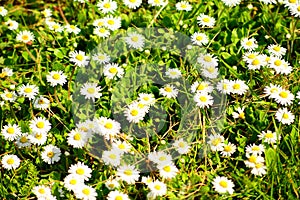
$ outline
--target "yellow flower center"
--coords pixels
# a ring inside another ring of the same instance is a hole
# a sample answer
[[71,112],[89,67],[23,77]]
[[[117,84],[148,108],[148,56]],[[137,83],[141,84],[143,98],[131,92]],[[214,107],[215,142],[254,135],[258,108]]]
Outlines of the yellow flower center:
[[224,148],[224,151],[228,152],[232,151],[232,147],[230,145],[226,145]]
[[26,143],[28,140],[26,136],[22,136],[20,139],[21,144],[22,143]]
[[228,183],[226,181],[222,180],[219,182],[219,185],[224,188],[227,188],[228,187]]
[[263,167],[263,164],[261,163],[257,163],[255,166],[255,168],[259,169],[259,168]]
[[116,195],[115,200],[123,200],[123,197],[121,196],[117,196]]
[[257,56],[254,54],[249,54],[248,57],[249,59],[253,59]]
[[296,3],[296,0],[289,0],[289,3]]
[[42,188],[41,188],[37,191],[41,194],[45,194],[45,190]]
[[104,28],[100,28],[99,31],[101,33],[105,33],[106,31],[106,29]]
[[143,96],[143,100],[147,101],[150,100],[149,97],[145,96],[144,98]]
[[280,66],[282,64],[281,60],[277,60],[273,63],[277,66]]
[[41,129],[44,128],[44,122],[40,121],[41,122],[37,122],[36,127]]
[[74,140],[78,141],[82,138],[81,137],[80,133],[76,133],[73,137]]
[[283,114],[283,119],[289,119],[289,115],[286,113]]
[[61,27],[57,24],[54,24],[53,27],[55,30],[59,29]]
[[254,151],[259,151],[260,149],[260,147],[258,146],[253,146],[252,149]]
[[111,19],[106,22],[110,25],[114,25],[115,24],[114,20]]
[[50,159],[51,158],[54,156],[54,152],[50,151],[52,152],[48,152],[47,155]]
[[160,157],[159,158],[160,161],[165,161],[166,159],[166,157],[164,156],[162,156]]
[[88,195],[90,194],[90,190],[88,188],[84,188],[82,191],[83,194]]
[[12,134],[16,133],[15,132],[14,128],[13,127],[9,127],[7,130],[7,133]]
[[212,58],[211,57],[206,55],[206,57],[205,55],[203,59],[205,60],[203,61],[210,62],[212,61]]
[[132,36],[131,39],[133,42],[138,42],[139,39],[138,36]]
[[29,36],[27,35],[23,35],[22,38],[22,40],[27,41],[29,38]]
[[42,134],[37,133],[36,135],[35,133],[35,138],[39,140],[42,139]]
[[244,119],[245,119],[245,114],[246,113],[242,112],[239,114],[239,118]]
[[72,185],[76,185],[77,181],[76,179],[72,179],[68,182]]
[[110,73],[114,74],[118,72],[117,68],[113,67],[112,66],[109,70]]
[[182,8],[184,9],[188,7],[187,6],[186,4],[182,4],[181,7]]
[[279,93],[279,96],[283,98],[287,98],[288,96],[288,92],[284,91],[283,91]]
[[269,132],[265,134],[265,137],[271,139],[269,138],[274,138],[274,134],[271,132]]
[[113,128],[113,124],[109,122],[105,124],[104,127],[108,129],[112,129]]
[[70,25],[70,28],[73,30],[77,28],[73,25]]
[[99,21],[98,24],[99,27],[104,25],[104,22],[103,21]]
[[110,3],[106,3],[102,6],[107,9],[111,8],[111,7]]
[[29,88],[25,88],[24,91],[26,93],[31,93],[32,92],[32,88],[28,87]]
[[269,57],[270,56],[266,57],[265,61],[267,62],[270,61],[271,58]]
[[169,93],[172,92],[172,88],[170,87],[165,87],[164,90]]
[[251,155],[248,160],[250,161],[248,162],[255,163],[256,163],[257,157],[253,155]]
[[212,141],[213,146],[217,146],[220,142],[221,144],[221,139],[219,138],[217,138]]
[[236,83],[233,85],[233,89],[237,89],[236,90],[240,89],[240,84]]
[[60,78],[60,74],[56,73],[57,74],[53,74],[52,78],[55,80],[59,80]]
[[129,170],[125,170],[124,173],[125,175],[130,176],[132,175],[132,170],[128,169]]
[[115,184],[111,183],[112,184],[108,184],[109,188],[114,188]]
[[277,88],[273,88],[269,91],[272,93],[277,93],[278,91],[278,89]]
[[89,94],[94,94],[95,92],[95,88],[88,88],[87,91]]
[[139,112],[137,111],[139,110],[133,110],[129,113],[133,116],[137,116]]
[[80,61],[83,61],[84,57],[83,55],[79,54],[78,55],[77,54],[75,58]]
[[215,69],[214,67],[209,67],[205,69],[209,72],[212,73],[216,70]]
[[171,167],[170,166],[167,166],[163,167],[163,170],[167,172],[170,172],[171,171]]
[[278,52],[279,52],[281,48],[278,46],[276,46],[272,49],[274,50]]
[[153,187],[157,190],[160,190],[161,188],[161,186],[160,185],[156,185]]
[[84,169],[82,168],[78,168],[76,171],[77,174],[79,175],[83,175],[84,173]]
[[256,59],[252,61],[252,65],[259,65],[260,63],[261,62],[257,59]]
[[203,40],[203,37],[199,35],[199,36],[196,37],[196,40],[199,41]]
[[198,85],[197,90],[204,90],[206,87],[207,89],[207,86],[209,85],[202,83]]
[[13,162],[15,162],[13,158],[8,158],[7,160],[7,164],[11,165],[15,163]]
[[118,158],[117,157],[115,154],[111,154],[110,153],[109,158],[114,159]]
[[300,6],[298,6],[297,9],[298,13],[300,10]]
[[177,145],[182,148],[185,147],[185,143],[183,142],[181,142]]
[[204,96],[202,96],[199,98],[201,102],[206,102],[207,100],[208,99]]
[[248,46],[252,46],[253,42],[252,44],[252,41],[247,41],[246,44]]
[[211,21],[210,20],[208,17],[204,17],[203,20],[203,21],[207,23]]
[[12,98],[13,96],[13,94],[11,93],[7,93],[5,96],[8,98]]
[[223,85],[223,89],[226,90],[228,89],[228,84],[224,83]]
[[128,0],[132,3],[135,3],[137,1],[135,0]]

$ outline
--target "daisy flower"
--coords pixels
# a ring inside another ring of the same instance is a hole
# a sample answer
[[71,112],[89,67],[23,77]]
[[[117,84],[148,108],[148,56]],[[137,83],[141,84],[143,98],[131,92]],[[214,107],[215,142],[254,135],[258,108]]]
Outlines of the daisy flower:
[[46,134],[50,131],[51,127],[51,124],[50,123],[46,118],[42,117],[37,117],[37,118],[35,117],[34,119],[30,120],[30,124],[29,126],[33,133],[37,133]]
[[119,166],[120,164],[121,158],[121,154],[120,152],[115,150],[116,149],[113,149],[109,151],[103,151],[102,158],[103,162],[107,165],[111,165],[115,167]]
[[249,64],[250,62],[251,64],[254,60],[255,59],[256,59],[259,54],[260,56],[259,52],[252,51],[248,51],[244,53],[242,59],[243,57],[243,61]]
[[216,177],[215,177],[212,183],[213,184],[213,188],[214,188],[216,192],[221,193],[226,193],[228,192],[229,194],[233,194],[234,191],[233,186],[234,188],[234,183],[226,177],[222,176],[223,177],[218,176]]
[[94,60],[100,64],[107,64],[109,63],[111,58],[110,57],[110,56],[105,53],[98,53],[92,56],[93,61]]
[[85,134],[85,132],[81,130],[76,128],[76,129],[71,130],[70,134],[69,132],[68,135],[67,140],[68,144],[74,147],[75,148],[83,148],[84,146],[87,142],[89,137],[88,136],[86,132]]
[[0,74],[0,78],[3,78],[7,76],[10,77],[13,75],[13,70],[9,68],[5,67],[1,70],[2,72]]
[[274,96],[276,102],[282,105],[286,106],[292,104],[294,99],[294,96],[289,90],[281,89],[278,92],[278,94]]
[[181,71],[179,69],[175,68],[170,68],[165,72],[166,76],[167,76],[172,79],[176,79],[182,77]]
[[251,62],[249,62],[248,61],[247,66],[249,70],[254,70],[259,69],[263,66],[267,66],[268,63],[266,61],[266,55],[257,55],[253,60],[252,58]]
[[19,148],[28,147],[31,145],[30,141],[28,137],[28,133],[21,133],[16,139],[16,144]]
[[99,37],[103,38],[107,38],[110,34],[110,32],[107,28],[103,27],[96,27],[93,32],[93,33]]
[[127,120],[131,123],[133,122],[134,123],[138,123],[142,120],[143,120],[144,117],[146,113],[145,110],[141,109],[138,105],[138,101],[137,103],[133,103],[129,105],[128,106],[125,110],[124,112],[124,116],[125,115]]
[[80,177],[86,181],[88,181],[91,176],[92,171],[88,166],[81,162],[77,162],[76,164],[73,164],[69,167],[68,172],[68,173],[73,174],[79,175]]
[[246,148],[246,154],[252,154],[261,156],[264,151],[265,150],[263,145],[261,144],[258,145],[254,144],[249,144],[251,145],[247,145]]
[[52,71],[47,75],[46,76],[47,82],[49,82],[52,87],[56,86],[57,85],[63,85],[67,82],[66,77],[67,79],[66,75],[64,75],[62,71]]
[[215,134],[213,135],[209,135],[209,138],[208,143],[210,146],[212,151],[223,151],[224,147],[224,137],[219,134]]
[[18,29],[18,24],[19,26],[18,22],[17,22],[13,20],[9,19],[6,23],[5,21],[5,25],[7,25],[9,30],[14,30]]
[[36,98],[33,103],[34,108],[35,108],[39,109],[44,110],[50,107],[50,101],[46,98],[41,96],[37,98]]
[[284,56],[287,50],[286,48],[282,47],[279,45],[274,44],[270,44],[267,48],[270,54],[272,54],[274,56],[279,57]]
[[7,154],[2,157],[1,163],[4,169],[9,169],[7,170],[16,169],[20,166],[20,159],[15,155],[11,154]]
[[[154,105],[156,100],[153,94],[149,93],[151,94],[144,93],[140,93],[138,96],[138,98],[139,102],[143,103],[143,104],[151,106]],[[300,95],[300,92],[299,93]]]
[[294,4],[290,6],[289,5],[289,10],[291,14],[292,15],[298,18],[300,17],[300,4],[298,3],[299,4]]
[[289,125],[294,122],[295,117],[291,112],[286,109],[288,108],[279,108],[275,115],[276,119],[283,124],[285,124]]
[[120,192],[116,190],[114,191],[112,191],[108,194],[107,199],[108,200],[130,200],[127,194]]
[[[300,91],[298,91],[296,95],[296,98],[299,99],[300,99]],[[300,102],[298,103],[299,105],[300,103]]]
[[71,174],[67,175],[64,179],[63,184],[64,182],[64,187],[69,191],[73,190],[73,191],[78,189],[83,183],[84,185],[84,180],[80,175],[74,174]]
[[125,5],[131,9],[136,9],[136,8],[140,7],[141,3],[142,5],[142,0],[123,0],[123,2]]
[[292,68],[288,62],[278,57],[272,56],[271,55],[269,62],[269,67],[274,69],[277,74],[285,74],[287,75],[291,73],[292,69]]
[[148,184],[149,189],[150,189],[152,194],[150,195],[153,196],[155,199],[158,196],[164,196],[167,192],[167,185],[164,183],[160,181],[156,180],[155,181]]
[[221,0],[226,6],[233,7],[238,5],[239,3],[240,5],[241,0]]
[[176,98],[178,94],[178,90],[174,85],[168,84],[166,85],[162,88],[159,89],[160,94],[164,96],[164,97],[171,98]]
[[124,74],[124,69],[121,67],[117,65],[119,64],[115,63],[110,63],[104,66],[104,71],[103,69],[104,76],[105,76],[109,79],[113,79],[117,77],[118,78],[122,78]]
[[113,137],[117,134],[120,133],[121,127],[120,123],[112,119],[111,119],[104,117],[100,117],[100,118],[96,120],[99,127],[99,133],[105,137],[107,139],[111,138],[109,137]]
[[172,157],[171,155],[166,153],[162,151],[153,151],[155,152],[150,152],[148,155],[148,159],[153,162],[160,166],[165,164],[169,164],[172,163]]
[[105,19],[101,18],[103,19],[97,19],[93,21],[93,26],[98,27],[103,27],[104,26],[106,22],[105,23]]
[[56,22],[50,22],[52,23],[48,23],[48,27],[49,29],[59,33],[61,33],[64,29],[62,25]]
[[113,13],[117,8],[117,3],[115,1],[109,0],[102,0],[104,1],[100,1],[97,5],[97,6],[101,12],[105,14],[108,13]]
[[168,3],[166,0],[148,0],[148,4],[152,6],[163,6]]
[[164,163],[166,164],[158,165],[159,173],[160,177],[164,178],[165,179],[171,179],[175,177],[177,175],[178,171],[177,167],[172,163]]
[[30,143],[38,145],[42,145],[46,143],[47,139],[47,134],[43,133],[34,133],[30,135],[28,135],[28,139],[30,140]]
[[7,15],[8,11],[2,6],[0,6],[0,15],[4,17],[5,16]]
[[201,75],[207,78],[214,79],[218,77],[219,73],[218,68],[214,66],[204,66],[206,67],[202,67],[201,70]]
[[184,138],[181,138],[177,140],[173,143],[173,146],[178,153],[181,154],[187,154],[190,150],[191,146],[190,145],[189,146],[187,142],[182,139]]
[[60,159],[61,154],[61,150],[57,147],[53,145],[49,144],[51,145],[44,146],[44,150],[41,154],[42,160],[47,163],[49,164],[53,164],[54,162],[58,162]]
[[231,81],[226,79],[222,79],[224,80],[220,80],[217,84],[217,90],[223,94],[228,94],[232,93],[233,90],[231,85]]
[[113,142],[112,145],[112,149],[118,151],[120,154],[127,153],[130,151],[131,147],[131,146],[128,142],[124,141],[123,142],[119,140],[117,140]]
[[221,155],[224,156],[231,156],[236,150],[236,145],[232,144],[233,143],[228,142],[228,144],[224,144],[223,149],[221,152]]
[[281,92],[282,88],[282,87],[278,85],[272,84],[271,82],[270,86],[266,86],[264,89],[264,92],[266,95],[267,96],[270,98],[276,98],[274,97],[278,96],[280,90]]
[[141,182],[147,185],[147,186],[154,181],[153,180],[150,176],[145,177],[147,176],[143,176],[141,179]]
[[120,185],[118,181],[119,180],[114,179],[110,177],[110,178],[105,181],[105,186],[110,190],[112,190],[120,187]]
[[231,90],[233,94],[237,94],[242,95],[246,93],[248,89],[248,87],[245,83],[244,81],[240,80],[233,80],[235,81],[231,81],[231,88],[232,88]]
[[246,154],[247,160],[245,161],[244,162],[247,167],[251,168],[255,167],[255,164],[258,163],[262,163],[264,162],[264,158],[261,156],[254,154]]
[[200,82],[196,81],[192,84],[191,88],[191,92],[194,93],[208,93],[212,92],[214,88],[213,87],[211,83],[207,81],[202,81]]
[[45,16],[43,17],[48,18],[52,16],[52,10],[51,10],[47,8],[48,9],[44,9],[43,11],[40,12]]
[[85,96],[85,99],[93,99],[91,100],[95,101],[95,99],[100,98],[102,95],[101,91],[100,93],[101,87],[102,86],[98,86],[97,88],[97,83],[92,83],[86,82],[88,83],[83,83],[85,84],[81,87],[80,92],[80,94]]
[[212,66],[217,67],[218,65],[218,59],[214,57],[214,55],[208,53],[206,54],[202,54],[197,58],[197,62],[203,66],[203,67],[207,67]]
[[280,136],[280,135],[277,136],[276,132],[273,132],[269,130],[265,131],[267,132],[263,131],[262,132],[259,136],[258,134],[259,139],[266,143],[271,144],[277,143],[277,139],[279,141],[281,137]]
[[134,184],[139,178],[139,171],[134,168],[136,167],[129,165],[122,165],[124,166],[120,166],[117,170],[116,174],[120,179],[121,180],[122,180],[128,183],[129,184]]
[[124,38],[126,43],[129,47],[130,48],[138,49],[142,49],[143,48],[145,43],[145,39],[144,36],[135,32],[131,33],[129,33],[127,37]]
[[258,46],[257,42],[255,38],[249,38],[251,39],[247,38],[243,38],[241,41],[241,43],[242,47],[246,50],[251,50],[249,51],[254,50],[258,47]]
[[14,91],[10,91],[6,90],[1,94],[1,98],[5,100],[10,102],[14,102],[16,100],[17,96],[17,95]]
[[77,66],[82,67],[88,65],[88,61],[89,57],[85,55],[85,52],[78,50],[80,51],[75,51],[77,50],[70,52],[70,61],[74,63],[76,67]]
[[75,35],[80,34],[78,33],[82,30],[76,26],[78,25],[73,25],[67,24],[65,27],[66,31],[69,33],[74,33]]
[[196,93],[194,97],[194,101],[195,101],[197,106],[201,108],[205,108],[205,107],[209,108],[209,107],[214,104],[212,103],[214,102],[213,97],[205,92],[200,92]]
[[208,37],[205,33],[196,32],[191,36],[191,40],[193,44],[198,45],[200,46],[205,45],[209,42],[209,38]]
[[11,124],[13,125],[7,124],[9,125],[4,125],[1,131],[2,135],[4,136],[5,140],[12,141],[16,139],[21,133],[21,128],[16,124]]
[[37,86],[35,85],[30,85],[28,84],[24,85],[24,84],[18,88],[18,92],[20,96],[23,96],[30,99],[30,100],[34,99],[39,92],[39,90]]
[[245,107],[239,107],[235,110],[237,111],[232,113],[233,118],[238,119],[236,118],[245,119],[245,115],[244,111]]
[[261,176],[266,174],[267,173],[266,169],[267,169],[265,165],[263,164],[265,163],[256,163],[254,167],[252,168],[251,173],[257,176]]
[[45,198],[51,195],[51,189],[48,187],[44,185],[41,185],[33,187],[32,191],[36,196],[38,199],[41,198]]
[[205,27],[205,26],[209,27],[213,27],[215,24],[216,20],[214,18],[204,14],[205,13],[201,13],[197,18],[199,26]]
[[109,29],[109,30],[114,31],[120,28],[121,26],[121,17],[117,17],[109,16],[104,18],[105,22],[104,26]]
[[184,1],[183,1],[176,3],[176,5],[175,6],[178,11],[191,11],[192,10],[192,6],[188,3],[190,2]]
[[74,190],[75,195],[77,199],[88,200],[96,200],[97,194],[95,189],[90,186],[88,186],[84,184],[83,184],[79,186],[78,187],[78,188]]

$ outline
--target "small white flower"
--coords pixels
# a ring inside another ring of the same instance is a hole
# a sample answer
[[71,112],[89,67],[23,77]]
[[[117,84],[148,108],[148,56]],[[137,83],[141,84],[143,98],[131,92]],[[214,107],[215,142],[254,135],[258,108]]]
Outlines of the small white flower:
[[257,42],[255,38],[249,38],[251,39],[247,38],[243,38],[241,41],[241,43],[242,47],[246,50],[255,50],[258,46]]
[[88,65],[88,58],[89,60],[88,56],[85,55],[85,52],[78,50],[80,51],[76,51],[76,50],[72,52],[70,52],[70,61],[74,63],[77,66],[82,67]]
[[94,34],[102,38],[107,38],[110,34],[110,32],[107,28],[103,27],[96,27],[93,32]]
[[30,100],[34,99],[39,92],[39,90],[37,86],[35,85],[30,85],[28,84],[24,85],[23,83],[23,85],[19,87],[18,92],[20,96],[23,96],[30,99]]
[[141,173],[137,170],[136,170],[134,166],[130,165],[122,165],[124,166],[120,166],[117,170],[116,174],[120,179],[121,180],[122,180],[128,183],[128,184],[132,184],[136,181],[138,180],[140,175],[138,174]]
[[89,138],[89,134],[81,130],[76,128],[76,129],[71,130],[71,131],[72,132],[68,133],[68,136],[67,141],[69,145],[73,146],[75,148],[83,148],[84,146],[87,142]]
[[247,160],[245,161],[244,162],[247,167],[252,168],[256,166],[254,165],[258,163],[262,163],[264,162],[264,158],[263,157],[256,154],[246,154]]
[[120,28],[121,26],[121,17],[117,17],[109,16],[104,18],[105,23],[104,26],[109,29],[109,30],[114,31]]
[[124,200],[130,200],[127,194],[121,192],[116,190],[117,191],[112,191],[108,194],[107,199],[108,200],[119,200],[117,199]]
[[164,196],[167,192],[167,185],[164,183],[160,181],[156,180],[155,181],[148,184],[148,186],[151,191],[153,198],[156,198],[158,196]]
[[233,143],[228,142],[228,144],[224,144],[223,149],[221,152],[221,155],[224,156],[231,156],[236,150],[236,145],[232,144]]
[[7,15],[8,11],[2,6],[0,6],[0,15],[4,17],[5,16]]
[[50,101],[46,98],[41,96],[37,98],[36,98],[33,103],[33,106],[38,109],[44,110],[49,108],[50,106]]
[[43,14],[45,18],[48,18],[52,16],[52,10],[48,9],[44,9],[41,13]]
[[80,185],[79,184],[78,188],[75,189],[74,192],[77,199],[88,200],[97,200],[97,194],[95,189],[90,186],[88,186],[84,184]]
[[75,35],[80,34],[78,33],[82,30],[75,25],[73,25],[67,24],[65,27],[66,31],[69,33],[74,33]]
[[120,151],[115,151],[117,150],[113,149],[109,151],[103,151],[102,158],[103,162],[107,165],[111,165],[115,167],[119,166],[120,164],[121,159],[121,155]]
[[212,17],[209,16],[202,13],[199,13],[201,14],[197,17],[198,23],[199,25],[203,27],[207,26],[208,27],[213,27],[215,24],[216,20]]
[[235,110],[237,111],[232,113],[233,117],[233,118],[238,119],[236,118],[245,119],[245,115],[244,111],[245,107],[241,107],[243,108],[239,107]]
[[252,168],[251,173],[257,176],[261,176],[267,173],[266,169],[267,169],[265,165],[263,164],[265,163],[260,162],[262,163],[256,163],[254,167]]
[[182,139],[184,138],[181,138],[177,140],[173,143],[173,145],[176,151],[180,154],[187,154],[190,150],[191,146],[190,145],[189,146],[187,142]]
[[80,90],[80,94],[85,96],[85,99],[92,99],[94,101],[102,96],[102,93],[100,92],[101,88],[101,86],[97,86],[97,83],[92,83],[86,82],[88,83],[84,83],[84,84],[81,88]]
[[206,45],[208,43],[209,39],[207,35],[205,33],[195,32],[191,37],[192,43],[196,45],[203,46],[201,45]]
[[16,139],[16,144],[19,148],[28,147],[31,145],[28,135],[28,133],[21,133]]
[[264,143],[265,142],[269,144],[273,144],[278,142],[276,141],[279,141],[281,138],[279,134],[278,137],[276,132],[273,132],[269,130],[265,131],[267,132],[263,131],[262,132],[259,136],[258,134],[258,136],[261,141],[262,139]]
[[42,117],[35,117],[34,119],[30,120],[30,124],[29,126],[33,133],[47,134],[50,130],[51,129],[51,125],[49,121],[46,118]]
[[197,93],[196,93],[194,97],[194,101],[195,101],[197,106],[201,108],[205,108],[206,107],[208,108],[213,105],[213,101],[214,103],[213,97],[205,92],[199,92]]
[[294,122],[295,116],[291,112],[286,109],[288,108],[279,108],[275,115],[276,119],[283,124],[285,124],[289,125]]
[[153,151],[155,152],[150,152],[148,155],[148,159],[153,162],[160,166],[165,164],[169,164],[172,163],[172,157],[171,155],[166,153],[162,151]]
[[271,44],[267,47],[269,52],[273,55],[278,57],[283,56],[284,56],[287,50],[286,48],[282,47],[279,45],[273,44]]
[[176,98],[178,94],[178,90],[174,85],[168,84],[166,85],[162,88],[159,89],[160,94],[168,98]]
[[100,1],[97,5],[97,6],[101,12],[105,14],[108,13],[113,13],[117,8],[117,2],[110,0],[102,0],[104,1]]
[[6,23],[5,21],[5,25],[7,25],[9,30],[14,30],[18,29],[18,24],[19,26],[18,22],[17,22],[13,20],[9,19]]
[[165,72],[166,76],[167,76],[172,79],[176,79],[181,77],[182,75],[180,70],[176,68],[170,68]]
[[145,39],[144,36],[135,32],[131,33],[129,33],[127,37],[123,38],[125,39],[125,41],[130,48],[138,49],[142,49],[143,48],[145,43]]
[[233,89],[232,88],[231,82],[232,83],[230,80],[224,79],[222,80],[220,80],[217,84],[217,90],[223,94],[228,94],[232,93]]
[[246,148],[246,154],[252,154],[261,156],[264,151],[264,146],[261,144],[258,145],[254,144],[249,144],[251,145],[247,145]]
[[64,179],[64,187],[69,191],[78,189],[78,186],[82,185],[84,183],[84,179],[79,175],[75,174],[71,174],[67,175]]
[[32,190],[32,191],[36,196],[38,199],[42,198],[46,198],[51,195],[51,189],[48,187],[44,185],[38,185],[40,186],[35,186]]
[[69,167],[68,172],[68,173],[73,174],[75,174],[79,176],[85,180],[86,181],[88,181],[91,176],[92,171],[88,166],[81,162],[77,162],[76,164],[73,164]]
[[157,166],[159,170],[160,177],[164,178],[165,179],[171,179],[175,177],[177,175],[178,171],[177,167],[172,163],[170,162],[171,163],[167,163],[160,165]]
[[218,65],[218,60],[215,56],[214,58],[214,55],[208,53],[206,54],[202,54],[197,58],[197,62],[203,66],[204,67],[208,67],[212,66],[217,67]]
[[148,4],[150,4],[152,6],[163,6],[169,2],[165,0],[148,0]]
[[209,135],[209,139],[208,143],[210,146],[212,151],[223,151],[224,147],[224,137],[219,134],[215,134],[213,135]]
[[237,94],[242,95],[246,93],[248,89],[248,87],[245,83],[244,81],[240,80],[233,80],[235,81],[231,81],[230,86],[231,84],[231,91],[233,94]]
[[47,163],[49,164],[53,164],[54,162],[58,162],[60,160],[61,150],[57,147],[53,145],[49,144],[51,145],[48,145],[44,147],[44,151],[41,154],[42,160]]
[[216,177],[215,177],[212,183],[213,184],[213,188],[219,193],[224,193],[228,192],[229,194],[233,194],[234,191],[233,186],[234,188],[234,183],[226,177],[222,176],[223,177],[218,176]]
[[4,93],[1,94],[1,98],[6,101],[13,102],[16,100],[17,96],[18,95],[14,92],[16,91],[11,91],[5,90]]
[[64,75],[62,71],[52,71],[47,75],[46,76],[47,82],[49,82],[52,87],[56,86],[57,85],[63,85],[67,82],[66,78],[67,78],[65,74]]
[[236,6],[241,3],[241,0],[220,0],[227,6],[232,7]]
[[142,5],[142,0],[123,0],[124,4],[131,9],[135,9],[139,7],[140,7],[141,3]]
[[278,95],[274,95],[275,101],[280,104],[285,106],[290,105],[292,104],[294,99],[294,95],[288,90],[282,89],[280,89],[277,94]]
[[20,165],[20,160],[16,155],[10,154],[6,154],[8,155],[4,155],[1,161],[3,168],[10,170],[13,169],[17,169]]
[[104,77],[105,75],[108,79],[121,78],[122,78],[124,74],[124,69],[121,67],[117,65],[119,64],[114,63],[110,63],[104,66]]
[[107,64],[109,63],[111,58],[110,57],[110,56],[105,53],[98,53],[92,56],[93,60],[94,60],[100,64]]

